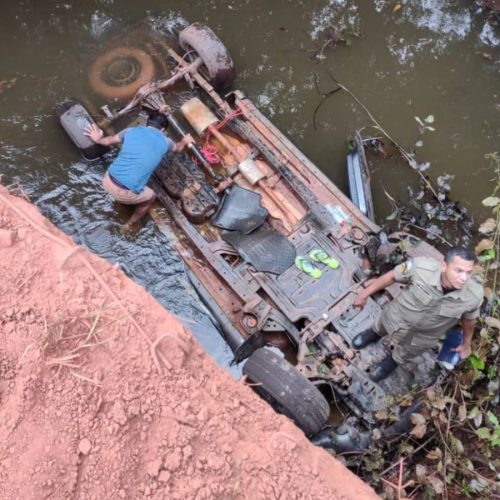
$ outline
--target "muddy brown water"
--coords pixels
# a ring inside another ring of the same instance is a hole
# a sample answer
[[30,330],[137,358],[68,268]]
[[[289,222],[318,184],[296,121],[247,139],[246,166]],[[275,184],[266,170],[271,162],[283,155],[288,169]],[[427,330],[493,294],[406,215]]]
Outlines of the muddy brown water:
[[[227,367],[231,355],[219,338],[184,275],[182,264],[169,237],[161,232],[150,219],[135,236],[123,236],[118,230],[128,213],[113,204],[99,186],[105,162],[83,163],[61,130],[54,115],[54,104],[72,95],[87,76],[88,62],[95,58],[105,40],[146,17],[153,26],[171,30],[191,21],[200,21],[212,27],[228,46],[238,69],[235,87],[244,91],[337,185],[346,190],[345,141],[358,129],[370,124],[365,112],[346,94],[337,93],[327,100],[317,114],[317,130],[313,125],[313,113],[321,99],[315,84],[316,73],[319,91],[326,93],[334,87],[330,73],[355,93],[386,129],[403,145],[412,150],[417,139],[424,142],[417,150],[417,160],[431,162],[431,178],[446,172],[454,175],[452,197],[461,201],[479,220],[487,215],[480,202],[492,191],[492,171],[483,154],[499,150],[500,110],[498,75],[500,65],[499,30],[487,22],[485,14],[466,1],[422,0],[409,2],[328,0],[287,1],[238,0],[224,1],[95,0],[87,2],[67,1],[3,0],[0,36],[0,170],[5,184],[20,182],[31,198],[56,225],[92,251],[122,266],[126,273],[152,293],[166,307],[177,314],[196,321],[195,334],[220,364]],[[391,212],[383,187],[396,198],[406,198],[406,185],[417,185],[417,175],[398,160],[373,162],[372,174],[373,194],[379,223]],[[420,135],[414,116],[424,117],[433,113],[435,131]],[[335,36],[348,41],[333,44]]]

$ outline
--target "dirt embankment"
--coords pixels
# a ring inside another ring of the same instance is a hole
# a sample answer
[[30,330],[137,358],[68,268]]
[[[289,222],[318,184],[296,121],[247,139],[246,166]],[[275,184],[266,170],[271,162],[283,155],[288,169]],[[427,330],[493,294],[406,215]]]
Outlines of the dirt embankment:
[[181,499],[245,498],[254,499],[376,499],[372,490],[320,448],[313,447],[290,421],[276,414],[247,387],[229,377],[203,351],[191,335],[145,291],[127,278],[121,271],[79,247],[49,223],[31,205],[0,187],[0,488],[2,499],[80,498],[99,499],[136,498]]

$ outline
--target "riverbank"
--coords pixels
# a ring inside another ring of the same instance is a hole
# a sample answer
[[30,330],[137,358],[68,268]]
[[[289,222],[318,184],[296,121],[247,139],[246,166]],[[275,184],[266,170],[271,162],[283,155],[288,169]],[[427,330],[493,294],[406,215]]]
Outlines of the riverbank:
[[77,498],[189,498],[198,499],[229,498],[365,499],[376,498],[375,492],[322,449],[313,446],[287,418],[276,414],[245,385],[228,377],[205,353],[190,333],[143,289],[131,281],[115,266],[77,246],[44,218],[33,205],[0,187],[0,490],[4,499]]

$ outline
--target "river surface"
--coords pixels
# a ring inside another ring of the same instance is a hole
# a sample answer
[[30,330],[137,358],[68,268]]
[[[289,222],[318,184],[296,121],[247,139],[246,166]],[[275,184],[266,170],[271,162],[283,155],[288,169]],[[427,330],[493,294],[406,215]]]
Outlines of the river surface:
[[[114,205],[99,186],[105,163],[83,163],[57,123],[53,107],[67,97],[73,97],[80,83],[87,78],[88,62],[97,56],[105,41],[147,17],[152,27],[171,30],[190,22],[199,21],[213,28],[229,49],[237,68],[235,87],[244,91],[341,189],[346,190],[345,143],[354,131],[370,124],[367,114],[347,93],[336,93],[323,103],[313,124],[313,115],[324,94],[335,87],[331,75],[351,90],[388,132],[408,150],[416,149],[418,162],[431,162],[427,172],[432,180],[446,172],[454,176],[450,197],[460,200],[479,221],[488,214],[480,202],[493,191],[491,166],[484,158],[485,153],[499,151],[500,123],[500,31],[473,2],[437,0],[394,1],[304,0],[161,1],[157,0],[21,1],[3,0],[0,36],[0,167],[4,185],[19,182],[34,202],[61,229],[90,250],[122,266],[123,270],[175,314],[202,323],[195,328],[195,335],[220,364],[227,367],[231,355],[216,334],[205,311],[184,276],[182,264],[170,239],[149,219],[134,236],[123,236],[118,230],[129,212]],[[417,186],[419,176],[400,160],[374,161],[371,167],[372,185],[377,221],[383,223],[391,208],[384,190],[397,200],[407,198],[407,186]],[[420,133],[415,116],[422,118],[434,115],[433,130]]]

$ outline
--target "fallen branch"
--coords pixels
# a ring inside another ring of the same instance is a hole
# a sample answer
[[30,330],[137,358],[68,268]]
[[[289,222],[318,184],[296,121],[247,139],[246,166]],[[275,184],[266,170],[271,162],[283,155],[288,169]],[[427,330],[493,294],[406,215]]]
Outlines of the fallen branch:
[[397,485],[381,477],[381,480],[388,485],[393,488],[398,495],[398,500],[402,500],[407,497],[402,497],[402,494],[405,488],[414,484],[413,479],[404,484],[402,484],[403,479],[404,459],[400,457],[399,468],[398,483]]
[[425,232],[439,239],[440,240],[449,247],[452,247],[453,245],[443,237],[436,233],[430,230],[412,223],[407,223],[406,225]]
[[412,167],[414,160],[411,154],[402,147],[380,124],[369,110],[352,91],[340,82],[332,75],[330,71],[327,71],[329,76],[338,87],[325,94],[320,92],[317,84],[318,76],[315,72],[315,83],[318,93],[323,96],[323,100],[319,103],[314,112],[313,117],[313,124],[316,131],[316,123],[315,121],[316,115],[320,108],[327,100],[327,99],[340,90],[342,90],[349,94],[354,101],[363,109],[373,123],[372,127],[380,131],[399,151],[404,159],[419,175],[426,186],[440,204],[443,209],[445,207],[439,198],[436,191],[427,178],[421,171]]

